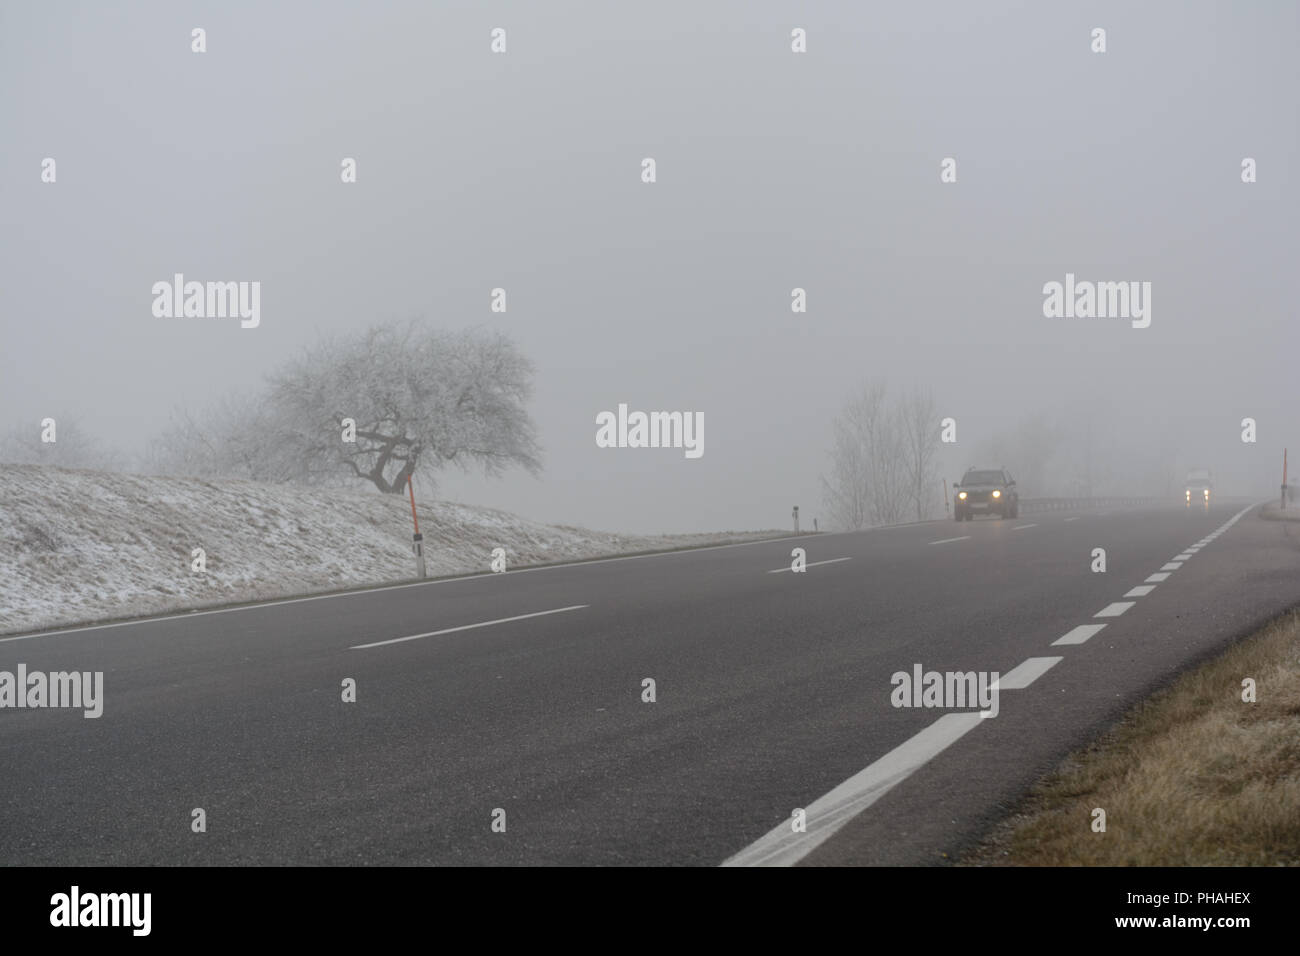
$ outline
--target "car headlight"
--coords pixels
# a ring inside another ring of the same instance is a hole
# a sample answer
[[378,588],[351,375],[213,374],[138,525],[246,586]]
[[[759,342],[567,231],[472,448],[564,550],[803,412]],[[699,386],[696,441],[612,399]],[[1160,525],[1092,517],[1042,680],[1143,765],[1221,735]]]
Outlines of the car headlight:
[[961,500],[965,500],[967,497],[967,493],[964,491],[959,492],[958,498]]
[[1189,488],[1186,492],[1186,495],[1189,500],[1190,498],[1190,490]]
[[1207,500],[1209,496],[1209,489],[1205,489],[1204,492],[1204,496]]
[[992,497],[994,498],[998,498],[1002,495],[1001,494],[1000,490],[994,490],[992,493]]

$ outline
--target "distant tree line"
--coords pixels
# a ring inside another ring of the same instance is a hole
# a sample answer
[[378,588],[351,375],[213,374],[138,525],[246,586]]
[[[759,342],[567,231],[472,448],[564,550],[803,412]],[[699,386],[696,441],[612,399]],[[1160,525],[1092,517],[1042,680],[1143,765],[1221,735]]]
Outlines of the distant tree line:
[[[894,396],[883,383],[866,383],[847,399],[832,422],[832,440],[821,482],[828,529],[854,530],[944,516],[943,481],[957,481],[966,467],[1005,468],[1015,477],[1021,497],[1096,497],[1138,495],[1176,498],[1189,463],[1179,451],[1177,439],[1159,429],[1146,429],[1125,441],[1088,407],[1053,416],[1035,411],[992,432],[973,437],[966,430],[950,454],[940,456],[942,421],[931,395],[917,387]],[[949,466],[960,460],[959,470],[947,475],[939,473],[941,456]],[[956,460],[956,448],[968,448]]]

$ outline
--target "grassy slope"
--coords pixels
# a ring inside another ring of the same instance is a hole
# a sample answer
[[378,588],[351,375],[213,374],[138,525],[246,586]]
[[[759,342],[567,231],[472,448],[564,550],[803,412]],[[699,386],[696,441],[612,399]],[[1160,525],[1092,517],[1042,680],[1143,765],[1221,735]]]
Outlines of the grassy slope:
[[[234,480],[211,481],[129,475],[38,466],[0,465],[0,633],[391,582],[414,577],[409,502],[403,497],[356,491],[321,490]],[[509,567],[773,536],[779,532],[656,536],[627,536],[534,522],[503,512],[440,502],[418,502],[429,577],[487,570],[493,547],[506,549]],[[206,574],[191,572],[191,549],[202,547],[206,555]]]

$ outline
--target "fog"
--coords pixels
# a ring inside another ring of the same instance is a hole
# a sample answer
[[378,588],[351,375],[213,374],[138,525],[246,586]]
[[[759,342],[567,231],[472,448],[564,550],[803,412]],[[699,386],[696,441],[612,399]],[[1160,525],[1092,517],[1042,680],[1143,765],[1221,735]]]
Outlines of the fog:
[[[1186,468],[1211,468],[1223,494],[1276,494],[1284,449],[1300,450],[1300,338],[1295,311],[1300,13],[1286,3],[895,4],[681,3],[71,4],[9,1],[0,10],[0,263],[0,427],[68,415],[123,455],[140,454],[177,407],[201,408],[233,392],[257,392],[265,375],[318,337],[418,314],[436,328],[505,331],[536,366],[531,411],[545,459],[541,476],[443,472],[436,494],[541,520],[642,533],[785,527],[796,503],[808,524],[819,512],[834,415],[867,381],[931,391],[939,417],[955,419],[957,443],[941,446],[938,474],[951,482],[972,464],[1035,473],[1032,448],[1018,461],[987,461],[1036,418],[1063,441],[1032,494],[1060,494],[1084,442],[1115,492],[1164,494]],[[260,322],[153,316],[151,286],[173,278],[261,282]],[[597,417],[619,407],[702,413],[705,451],[597,447]],[[1043,286],[1072,274],[1082,281],[1151,283],[1149,327],[1121,318],[1045,318]],[[507,30],[507,53],[490,52],[492,28]],[[357,183],[339,181],[343,158],[356,158]],[[206,29],[207,53],[190,52],[192,28]],[[793,28],[807,30],[807,53],[791,53]],[[495,287],[508,290],[507,312],[488,308]],[[807,313],[791,312],[792,289],[806,289]],[[1106,29],[1106,53],[1090,50],[1092,28]],[[944,158],[956,159],[957,182],[939,181]],[[57,160],[57,182],[41,182],[43,158]],[[1242,183],[1243,158],[1256,160],[1258,181]],[[644,157],[656,160],[656,182],[641,182]],[[1256,442],[1241,441],[1246,417],[1256,420]]]

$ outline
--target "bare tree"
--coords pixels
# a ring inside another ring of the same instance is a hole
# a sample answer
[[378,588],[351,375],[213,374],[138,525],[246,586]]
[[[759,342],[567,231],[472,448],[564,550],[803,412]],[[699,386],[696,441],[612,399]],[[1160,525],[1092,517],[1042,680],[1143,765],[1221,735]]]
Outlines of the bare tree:
[[906,456],[910,494],[915,510],[916,520],[921,521],[929,516],[931,506],[936,499],[938,476],[936,464],[939,436],[939,423],[932,394],[915,386],[901,402],[900,420]]
[[830,476],[821,476],[824,502],[831,526],[849,530],[860,530],[869,527],[872,515],[868,482],[869,470],[866,460],[868,451],[848,416],[843,414],[832,422],[833,442],[830,454]]
[[235,477],[272,482],[289,480],[294,474],[291,451],[279,443],[281,424],[262,396],[229,396],[198,414],[181,408],[173,410],[171,424],[152,441],[143,458],[145,470],[150,473],[210,477]]
[[833,422],[830,474],[822,476],[824,502],[832,522],[838,527],[855,530],[871,526],[899,523],[905,515],[910,498],[904,435],[897,407],[888,405],[885,385],[869,384],[847,403]]

